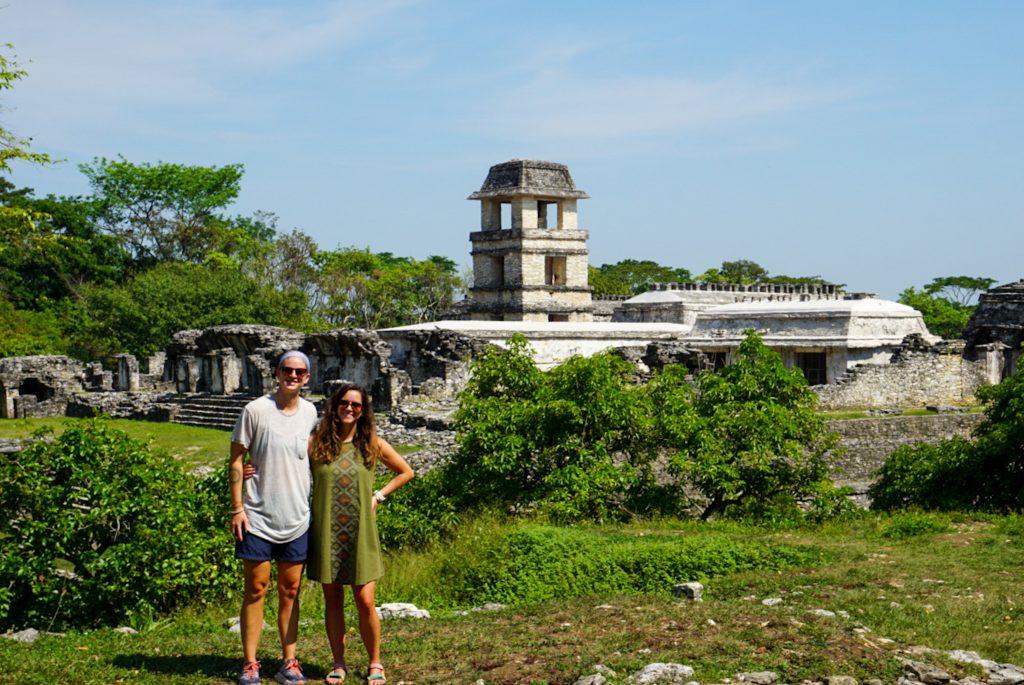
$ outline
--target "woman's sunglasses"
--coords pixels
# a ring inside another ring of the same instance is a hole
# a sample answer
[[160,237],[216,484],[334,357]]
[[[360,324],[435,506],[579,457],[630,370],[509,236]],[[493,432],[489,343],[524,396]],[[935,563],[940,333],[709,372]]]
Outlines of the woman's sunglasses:
[[354,413],[358,413],[362,411],[363,405],[362,403],[357,401],[339,400],[336,404],[337,408],[342,409],[346,409],[350,408]]

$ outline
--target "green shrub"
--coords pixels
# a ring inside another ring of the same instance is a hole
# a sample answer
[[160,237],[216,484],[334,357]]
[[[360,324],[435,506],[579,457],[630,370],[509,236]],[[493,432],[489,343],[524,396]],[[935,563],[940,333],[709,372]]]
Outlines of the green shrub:
[[971,509],[975,503],[973,480],[977,479],[966,467],[972,460],[973,444],[965,439],[957,437],[934,444],[918,443],[900,446],[890,455],[876,473],[877,479],[869,489],[873,509],[890,511],[915,506],[925,509],[940,510]]
[[995,386],[983,386],[976,393],[985,406],[985,418],[975,432],[974,441],[955,438],[934,444],[917,444],[900,447],[891,454],[877,473],[877,480],[869,492],[875,509],[890,510],[913,506],[937,510],[974,510],[1010,512],[1024,510],[1024,364],[1013,375]]
[[948,519],[942,518],[935,515],[918,512],[905,512],[893,516],[889,521],[882,526],[880,533],[883,538],[902,539],[931,534],[949,532],[951,528]]
[[703,536],[697,539],[678,536],[634,536],[607,534],[584,529],[528,524],[482,538],[458,541],[435,575],[446,579],[446,591],[454,604],[468,605],[486,602],[529,603],[594,594],[668,594],[674,584],[713,577],[745,570],[774,570],[813,565],[818,561],[818,553],[813,549],[748,541],[739,541],[723,536]]
[[[456,504],[446,491],[445,473],[443,469],[434,469],[418,476],[388,498],[386,505],[379,510],[377,525],[382,545],[385,550],[411,546],[415,547],[438,541],[444,534],[452,532],[459,521]],[[378,488],[383,486],[391,476],[385,475],[379,477]]]
[[231,538],[225,523],[226,470],[202,481],[185,473],[170,456],[107,426],[101,419],[71,426],[55,439],[36,441],[21,453],[0,457],[0,578],[0,586],[9,590],[0,596],[0,629],[34,626],[40,628],[89,627],[153,615],[186,603],[220,598],[236,584]]

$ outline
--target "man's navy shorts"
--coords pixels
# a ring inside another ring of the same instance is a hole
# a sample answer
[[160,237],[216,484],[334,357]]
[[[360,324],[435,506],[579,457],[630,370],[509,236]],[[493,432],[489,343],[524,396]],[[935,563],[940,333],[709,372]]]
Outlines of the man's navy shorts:
[[235,558],[252,561],[305,562],[307,558],[309,537],[309,528],[304,533],[294,540],[284,543],[274,543],[250,532],[246,532],[241,542],[235,541]]

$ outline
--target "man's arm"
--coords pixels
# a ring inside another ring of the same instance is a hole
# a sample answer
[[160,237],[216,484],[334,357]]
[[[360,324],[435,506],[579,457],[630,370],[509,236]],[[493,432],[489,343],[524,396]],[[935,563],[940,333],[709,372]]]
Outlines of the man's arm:
[[243,491],[243,463],[248,450],[244,445],[232,441],[230,454],[228,475],[231,499],[231,528],[235,539],[241,541],[248,528],[248,520],[244,508]]

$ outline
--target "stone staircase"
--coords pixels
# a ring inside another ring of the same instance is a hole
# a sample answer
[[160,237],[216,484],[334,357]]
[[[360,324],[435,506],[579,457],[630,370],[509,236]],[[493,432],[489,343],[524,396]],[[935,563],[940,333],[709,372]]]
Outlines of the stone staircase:
[[249,395],[239,394],[228,395],[196,394],[175,399],[175,403],[179,405],[178,411],[172,416],[171,421],[177,423],[219,429],[228,431],[232,430],[239,415],[246,404],[255,398]]

